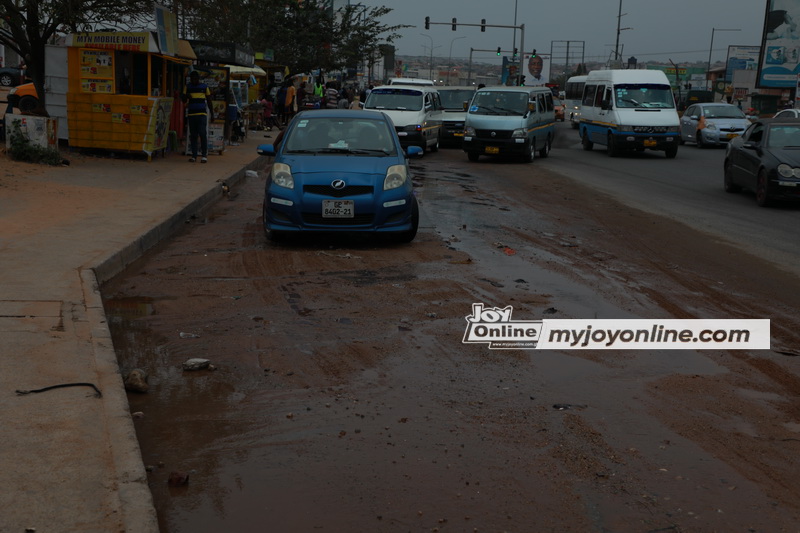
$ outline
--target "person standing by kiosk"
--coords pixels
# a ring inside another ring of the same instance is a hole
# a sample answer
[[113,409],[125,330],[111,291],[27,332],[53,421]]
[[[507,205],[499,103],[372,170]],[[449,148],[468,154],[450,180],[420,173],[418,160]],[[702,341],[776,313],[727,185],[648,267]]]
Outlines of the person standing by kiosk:
[[189,139],[192,155],[188,162],[196,162],[198,154],[198,140],[201,156],[201,163],[206,163],[208,154],[208,132],[207,128],[208,120],[213,118],[213,108],[210,89],[205,83],[201,83],[198,70],[190,72],[190,81],[184,88],[182,99],[187,105],[187,112],[189,132]]

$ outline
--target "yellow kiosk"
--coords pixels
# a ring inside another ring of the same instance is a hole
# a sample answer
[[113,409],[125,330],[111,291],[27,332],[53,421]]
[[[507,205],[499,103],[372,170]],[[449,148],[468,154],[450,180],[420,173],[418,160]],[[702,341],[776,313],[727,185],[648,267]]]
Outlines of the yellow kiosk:
[[149,160],[157,151],[166,149],[169,130],[182,131],[174,122],[181,119],[172,110],[184,85],[185,76],[194,54],[187,41],[179,41],[174,55],[166,55],[161,51],[155,34],[151,32],[94,32],[72,34],[67,37],[69,78],[67,95],[67,113],[70,136],[70,146],[145,153]]

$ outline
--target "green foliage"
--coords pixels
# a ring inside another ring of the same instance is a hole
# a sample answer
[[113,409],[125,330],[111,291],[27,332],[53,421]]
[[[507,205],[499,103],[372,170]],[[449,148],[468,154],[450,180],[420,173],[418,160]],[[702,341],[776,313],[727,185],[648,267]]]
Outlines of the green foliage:
[[21,132],[21,121],[18,119],[14,119],[11,125],[9,154],[12,159],[19,161],[52,165],[60,165],[63,160],[59,151],[51,148],[47,148],[31,143],[29,139]]
[[387,7],[368,8],[360,4],[348,5],[333,13],[327,0],[305,0],[301,2],[287,2],[283,0],[260,0],[256,3],[249,0],[210,0],[186,7],[184,19],[186,33],[196,35],[198,39],[213,41],[226,41],[251,45],[255,51],[273,50],[276,62],[287,66],[291,73],[309,72],[316,69],[330,71],[354,66],[363,61],[368,62],[378,54],[379,43],[392,43],[398,36],[397,30],[405,26],[388,26],[380,22],[380,18],[393,10]]

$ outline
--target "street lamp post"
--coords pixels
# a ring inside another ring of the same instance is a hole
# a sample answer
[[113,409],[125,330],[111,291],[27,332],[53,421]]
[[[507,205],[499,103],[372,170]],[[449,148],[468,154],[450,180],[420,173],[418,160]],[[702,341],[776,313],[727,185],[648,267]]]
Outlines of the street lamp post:
[[716,31],[741,31],[741,29],[724,29],[712,28],[712,33],[707,66],[706,79],[706,88],[709,89],[710,87],[710,77],[711,59],[714,39],[714,35]]
[[456,37],[451,40],[449,55],[448,62],[448,66],[447,85],[450,85],[450,75],[452,68],[452,52],[453,44],[455,40],[467,38],[464,36],[459,36],[461,37]]
[[429,79],[433,79],[432,73],[433,67],[433,52],[434,48],[433,43],[433,38],[429,35],[420,33],[420,35],[427,37],[431,40],[430,54],[429,73]]

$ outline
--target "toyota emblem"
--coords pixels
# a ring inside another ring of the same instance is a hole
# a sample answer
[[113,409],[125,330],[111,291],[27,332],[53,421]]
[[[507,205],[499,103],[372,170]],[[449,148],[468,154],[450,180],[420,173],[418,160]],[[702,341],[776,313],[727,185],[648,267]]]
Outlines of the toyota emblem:
[[335,180],[331,182],[331,187],[336,190],[340,190],[345,188],[346,184],[344,180],[340,179]]
[[496,137],[496,132],[494,131],[493,130],[490,134],[490,135],[492,138]]

